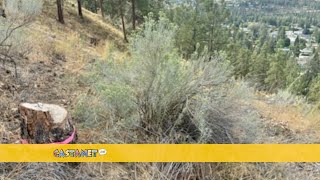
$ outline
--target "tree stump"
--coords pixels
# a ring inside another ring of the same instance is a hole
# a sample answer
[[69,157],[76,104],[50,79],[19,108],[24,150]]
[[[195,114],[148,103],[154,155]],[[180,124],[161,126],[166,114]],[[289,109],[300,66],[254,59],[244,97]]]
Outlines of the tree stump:
[[[51,104],[46,104],[38,103],[34,104],[28,103],[22,103],[19,105],[19,109],[21,117],[21,138],[26,141],[30,144],[38,144],[59,143],[64,144],[63,141],[70,140],[69,144],[73,144],[77,141],[77,136],[74,125],[73,126],[72,120],[66,109],[60,106]],[[74,135],[73,139],[70,138]]]

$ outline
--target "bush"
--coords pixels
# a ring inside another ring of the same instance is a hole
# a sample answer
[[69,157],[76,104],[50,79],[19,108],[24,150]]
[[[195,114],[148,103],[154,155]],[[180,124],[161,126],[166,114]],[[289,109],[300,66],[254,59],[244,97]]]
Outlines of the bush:
[[31,0],[27,1],[11,0],[9,1],[7,0],[5,6],[6,18],[0,17],[0,59],[3,63],[3,66],[7,62],[15,64],[16,77],[17,75],[16,61],[25,55],[29,51],[29,47],[27,43],[24,35],[22,29],[31,22],[33,21],[34,17],[40,13],[42,6],[42,0]]
[[[147,135],[149,141],[154,143],[167,142],[176,143],[189,141],[196,142],[201,138],[203,143],[203,137],[207,137],[209,132],[206,125],[206,121],[210,119],[209,109],[213,108],[212,103],[219,103],[224,87],[222,86],[228,79],[229,74],[228,65],[214,58],[210,61],[207,51],[201,52],[195,52],[190,60],[186,61],[181,58],[174,46],[174,37],[176,27],[172,24],[162,15],[157,23],[150,16],[146,21],[143,31],[135,35],[132,39],[130,49],[131,56],[126,60],[122,62],[118,62],[111,54],[107,60],[98,61],[93,67],[88,79],[93,85],[95,91],[99,97],[104,103],[108,104],[109,110],[117,122],[123,120],[132,125],[137,125],[140,133]],[[209,110],[203,113],[203,108]],[[202,116],[208,116],[206,119]]]
[[42,0],[30,0],[26,1],[16,0],[6,0],[5,3],[5,10],[6,14],[9,19],[13,19],[17,20],[18,19],[26,21],[29,21],[36,16],[41,13],[43,2]]
[[[247,113],[238,110],[242,99],[248,100],[253,93],[243,81],[236,81],[230,78],[230,71],[228,65],[223,62],[223,57],[217,55],[210,61],[206,51],[202,52],[195,52],[190,60],[184,60],[176,51],[172,41],[174,34],[175,26],[169,23],[162,15],[158,22],[151,19],[147,19],[144,30],[138,34],[131,40],[130,57],[124,60],[119,58],[114,52],[106,53],[109,55],[106,60],[98,60],[89,70],[83,80],[92,85],[93,94],[81,100],[78,106],[78,118],[84,120],[89,127],[106,125],[104,137],[108,139],[105,143],[220,143],[252,143],[262,133],[257,125],[258,114],[246,109]],[[146,179],[159,179],[164,178],[171,179],[196,177],[200,179],[219,176],[221,169],[214,171],[216,167],[223,168],[220,164],[182,163],[139,163],[136,171],[144,173]],[[232,125],[244,131],[236,134],[232,131]],[[203,174],[203,172],[213,172],[210,174]]]
[[[91,64],[86,73],[81,79],[82,83],[91,85],[89,92],[80,98],[76,108],[75,114],[85,127],[90,127],[89,132],[93,128],[101,128],[104,134],[95,137],[91,143],[200,143],[252,143],[260,134],[257,125],[258,115],[248,109],[238,111],[242,99],[248,100],[254,92],[242,81],[237,81],[231,78],[229,65],[225,62],[223,56],[209,57],[206,49],[201,52],[197,51],[193,53],[190,59],[186,60],[179,55],[174,45],[175,27],[162,14],[157,22],[151,17],[147,18],[143,30],[139,32],[132,38],[129,50],[130,56],[120,60],[116,52],[110,51],[107,58],[98,60]],[[193,177],[201,179],[219,176],[217,167],[221,168],[220,164],[188,163],[145,163],[134,165],[137,173],[143,173],[144,179],[185,179]],[[233,125],[242,130],[237,134],[232,131]]]

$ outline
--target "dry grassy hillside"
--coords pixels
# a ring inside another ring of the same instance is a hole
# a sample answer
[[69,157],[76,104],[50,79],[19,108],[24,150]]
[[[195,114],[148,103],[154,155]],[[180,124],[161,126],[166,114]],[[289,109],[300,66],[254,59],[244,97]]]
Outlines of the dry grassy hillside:
[[[88,67],[99,59],[105,59],[110,56],[111,49],[116,60],[122,62],[127,55],[127,44],[124,43],[121,31],[106,21],[102,21],[100,16],[83,9],[84,21],[77,16],[77,8],[70,3],[65,4],[65,25],[59,24],[56,19],[55,3],[45,3],[42,14],[31,24],[25,28],[25,39],[29,48],[28,54],[17,62],[18,77],[15,77],[14,68],[11,64],[0,65],[0,143],[19,143],[20,133],[18,107],[19,102],[41,102],[58,104],[67,108],[70,112],[74,112],[79,103],[81,97],[95,93],[82,77],[88,73]],[[199,163],[171,164],[167,166],[155,163],[150,164],[142,163],[125,164],[111,163],[83,163],[78,167],[74,168],[64,164],[50,163],[46,164],[40,163],[1,163],[0,168],[0,179],[33,179],[54,177],[58,179],[154,179],[158,178],[167,179],[165,175],[173,174],[171,169],[183,167],[185,171],[190,172],[189,179],[201,176],[196,173],[203,172],[202,176],[211,179],[301,179],[308,177],[315,180],[320,178],[320,169],[318,164],[293,163],[213,163],[209,164]],[[254,94],[253,97],[241,99],[235,108],[237,112],[233,115],[230,127],[226,133],[230,141],[236,143],[318,143],[320,132],[318,128],[320,113],[316,110],[310,113],[312,108],[306,110],[307,104],[301,103],[288,103],[288,99],[284,99],[284,103],[279,103],[280,97]],[[131,138],[129,134],[123,134],[111,128],[116,125],[110,123],[106,114],[97,114],[106,121],[101,123],[99,127],[86,125],[80,117],[75,115],[75,120],[78,126],[79,134],[79,143],[114,143],[105,133],[113,133],[113,136],[120,136],[124,139]],[[89,99],[93,107],[99,103],[96,99]],[[242,116],[253,117],[239,121]],[[248,136],[256,136],[254,140]],[[250,134],[246,131],[250,128]]]
[[[102,21],[99,16],[84,9],[83,8],[84,20],[80,19],[77,14],[77,9],[68,3],[65,7],[65,26],[58,23],[56,19],[56,7],[54,2],[49,3],[45,2],[43,11],[37,19],[23,29],[24,33],[23,36],[28,45],[29,50],[26,56],[17,61],[17,67],[18,77],[15,77],[14,68],[12,64],[8,63],[4,65],[0,64],[0,143],[20,143],[20,130],[18,110],[18,104],[22,102],[42,102],[59,104],[71,111],[79,95],[83,93],[87,93],[88,88],[76,80],[84,70],[85,66],[96,59],[106,57],[109,48],[116,48],[119,56],[125,56],[126,45],[123,41],[123,37],[120,31],[107,22]],[[122,177],[127,177],[126,172],[123,167],[115,164],[84,164],[80,167],[76,169],[71,169],[63,164],[57,166],[57,163],[41,164],[13,163],[0,163],[0,179],[34,179],[54,177],[57,179],[68,179],[72,178],[81,179],[85,179],[97,177],[104,179],[103,177],[108,177],[114,179],[118,179]],[[79,143],[89,143],[92,139],[96,138],[94,130],[83,130],[79,126]]]
[[41,101],[51,103],[63,104],[69,109],[78,93],[77,90],[86,91],[76,83],[72,84],[67,81],[78,76],[84,68],[86,64],[106,55],[108,47],[116,47],[121,55],[121,51],[125,51],[126,46],[123,42],[121,32],[116,28],[101,20],[99,16],[84,9],[84,20],[81,20],[77,15],[76,7],[72,7],[69,3],[65,8],[66,24],[61,26],[56,20],[56,15],[54,3],[45,4],[42,14],[32,23],[23,29],[24,33],[23,36],[28,45],[29,49],[27,55],[17,61],[17,66],[18,78],[15,77],[13,66],[8,63],[1,67],[0,86],[1,92],[0,96],[1,100],[1,119],[2,127],[8,129],[4,132],[15,137],[6,138],[9,143],[15,142],[19,135],[18,131],[17,110],[17,106],[20,102],[27,101],[34,102]]

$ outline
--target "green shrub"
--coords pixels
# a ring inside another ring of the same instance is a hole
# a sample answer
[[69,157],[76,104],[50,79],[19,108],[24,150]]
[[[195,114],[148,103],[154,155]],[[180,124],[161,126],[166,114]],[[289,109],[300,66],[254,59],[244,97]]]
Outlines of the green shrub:
[[41,12],[42,6],[42,0],[28,0],[30,1],[11,0],[9,1],[7,0],[5,4],[5,10],[6,18],[0,17],[0,60],[4,66],[7,62],[14,65],[15,73],[16,77],[18,76],[17,69],[17,64],[16,59],[20,59],[30,51],[30,45],[27,41],[27,34],[23,31],[25,26],[32,22],[36,16]]
[[16,0],[7,0],[5,4],[6,14],[8,14],[10,19],[16,19],[18,18],[26,20],[35,16],[41,13],[43,2],[42,0],[30,0],[26,1]]
[[[232,107],[240,97],[249,92],[242,92],[249,89],[242,83],[237,83],[231,78],[229,65],[224,61],[222,56],[209,57],[207,49],[201,52],[195,51],[189,60],[182,59],[174,45],[175,28],[162,14],[157,22],[151,17],[147,18],[142,31],[138,33],[132,38],[130,46],[130,57],[124,60],[118,60],[114,53],[110,52],[107,60],[98,60],[91,68],[85,79],[87,83],[91,84],[97,100],[102,104],[100,108],[104,113],[108,112],[109,122],[121,122],[122,126],[136,130],[131,132],[131,136],[140,135],[137,142],[164,143],[230,143],[227,129],[230,125],[229,119],[232,118]],[[91,121],[96,120],[105,121],[105,118],[88,118],[81,109],[79,116]],[[91,111],[87,114],[97,114]]]

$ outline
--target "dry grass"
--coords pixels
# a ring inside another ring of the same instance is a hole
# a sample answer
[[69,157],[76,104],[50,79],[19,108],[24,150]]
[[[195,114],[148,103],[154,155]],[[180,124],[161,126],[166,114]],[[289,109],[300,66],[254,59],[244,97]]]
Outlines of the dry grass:
[[123,35],[121,31],[108,23],[106,23],[106,20],[102,20],[101,16],[85,9],[83,9],[84,14],[85,12],[85,17],[89,19],[91,21],[101,26],[101,29],[105,29],[104,30],[109,32],[109,33],[114,35],[118,38],[119,38],[123,39]]
[[121,30],[113,26],[107,21],[103,21],[100,16],[85,9],[83,11],[84,19],[80,19],[77,13],[77,6],[72,7],[70,2],[65,4],[64,10],[65,20],[65,24],[63,25],[59,24],[56,20],[56,7],[55,2],[50,2],[45,6],[44,10],[45,16],[51,19],[40,18],[39,21],[42,25],[49,27],[51,31],[56,32],[60,31],[64,33],[67,31],[75,31],[79,33],[82,38],[89,43],[91,38],[95,38],[99,41],[103,42],[107,40],[114,43],[118,48],[122,50],[126,50],[126,45],[123,40],[123,36]]
[[[77,97],[79,92],[85,92],[86,88],[78,86],[75,77],[83,72],[84,66],[94,59],[108,56],[106,49],[113,45],[123,50],[125,46],[122,41],[121,32],[107,23],[101,21],[89,11],[84,10],[85,20],[81,21],[77,16],[76,9],[66,5],[66,25],[60,25],[55,18],[55,7],[52,3],[45,7],[43,14],[32,24],[24,30],[29,37],[27,40],[31,46],[32,50],[23,61],[19,62],[19,71],[20,77],[17,81],[11,76],[12,68],[8,66],[3,69],[0,65],[0,143],[16,143],[19,139],[19,120],[16,109],[17,105],[22,101],[39,101],[66,105],[68,108],[72,108],[72,101]],[[130,179],[125,176],[128,171],[124,166],[115,164],[98,164],[82,163],[78,168],[72,168],[61,163],[4,163],[0,165],[0,179],[98,179],[104,179],[108,177],[112,179]],[[80,143],[97,142],[105,143],[107,141],[99,134],[102,130],[98,128],[80,128],[79,133]],[[96,46],[90,44],[90,38],[97,38],[100,43]],[[71,77],[70,79],[62,80],[66,77]],[[120,51],[118,55],[123,55]],[[101,139],[97,139],[99,135]]]
[[[115,143],[132,142],[135,137],[131,137],[130,130],[126,129],[126,133],[117,127],[125,128],[122,122],[100,121],[99,125],[97,119],[109,120],[107,112],[99,111],[96,107],[101,106],[95,98],[99,98],[94,93],[84,82],[79,82],[76,76],[84,74],[86,65],[96,58],[106,59],[110,56],[109,49],[119,48],[121,51],[112,51],[117,61],[122,62],[128,55],[123,51],[125,46],[122,39],[122,33],[106,21],[102,21],[99,16],[84,9],[85,20],[81,21],[77,16],[76,7],[66,6],[66,25],[60,25],[55,18],[55,9],[53,0],[42,15],[28,30],[33,48],[26,61],[21,63],[20,71],[23,76],[21,81],[29,85],[26,87],[1,75],[0,80],[0,143],[13,143],[19,139],[19,133],[16,128],[17,119],[15,116],[17,104],[22,100],[37,100],[61,103],[74,110],[73,105],[82,97],[78,95],[83,94],[89,97],[86,101],[90,101],[88,109],[95,110],[96,114],[93,119],[98,127],[90,127],[84,122],[80,122],[76,119],[79,124],[79,143]],[[151,179],[196,179],[194,178],[204,179],[319,179],[319,168],[317,164],[282,163],[134,163],[130,164],[124,163],[81,163],[79,167],[73,168],[61,163],[16,163],[12,164],[0,164],[0,179]],[[317,127],[320,117],[320,113],[315,111],[305,116],[298,107],[269,104],[265,101],[254,101],[251,105],[248,99],[247,104],[256,108],[261,115],[276,122],[282,122],[295,131],[308,133],[312,127]],[[243,127],[260,133],[261,129],[254,129],[257,122],[252,120],[256,117],[252,115],[253,119],[249,118],[245,122],[240,120],[236,126],[243,131]],[[17,90],[13,93],[6,88],[2,88],[2,84],[6,85],[15,85]],[[89,40],[93,37],[101,39],[97,46],[92,46]],[[242,140],[247,136],[246,132],[235,132]],[[59,78],[53,79],[50,70],[56,72]],[[243,111],[232,116],[243,117]],[[64,74],[67,80],[61,81]],[[261,132],[261,137],[266,135]],[[246,142],[252,142],[251,138]],[[281,142],[275,139],[275,143]],[[251,134],[252,137],[258,134]]]
[[[36,58],[34,55],[31,59],[47,59],[44,57],[52,58],[56,58],[55,55],[60,55],[64,57],[66,62],[65,68],[75,74],[82,70],[85,65],[91,59],[105,56],[106,49],[111,43],[118,47],[124,48],[121,38],[121,32],[107,23],[101,21],[99,17],[93,13],[84,9],[85,20],[81,20],[77,15],[76,8],[69,6],[65,7],[66,20],[66,24],[64,25],[59,24],[56,20],[54,8],[54,4],[51,4],[44,9],[45,18],[41,17],[30,27],[30,36],[34,37],[34,54],[38,54]],[[91,38],[95,39],[99,42],[97,46],[90,44]],[[43,55],[41,57],[41,51]]]
[[279,138],[276,143],[317,143],[320,136],[320,111],[313,107],[313,105],[308,103],[302,99],[298,97],[293,96],[289,98],[283,98],[282,95],[268,95],[259,93],[261,94],[257,94],[257,98],[251,102],[253,106],[257,109],[261,117],[267,124],[269,131],[273,131],[273,133],[283,135],[283,137]]
[[262,116],[273,120],[287,124],[290,128],[291,129],[304,131],[309,129],[312,124],[312,121],[303,116],[299,110],[295,107],[286,107],[279,105],[267,104],[266,102],[257,100],[253,102],[255,107],[258,109]]

